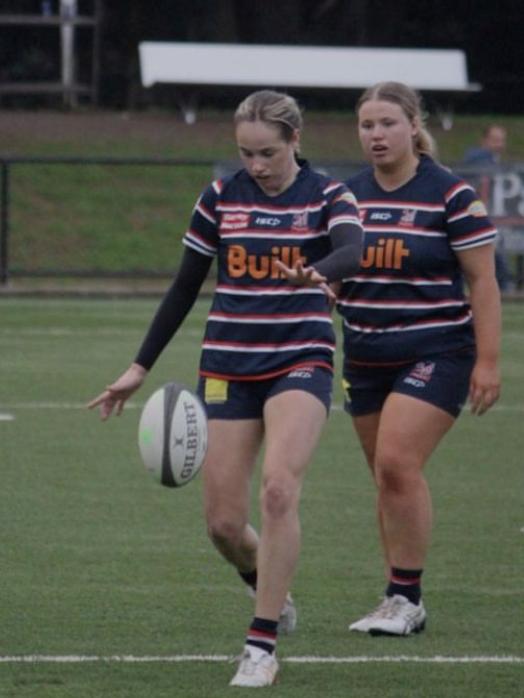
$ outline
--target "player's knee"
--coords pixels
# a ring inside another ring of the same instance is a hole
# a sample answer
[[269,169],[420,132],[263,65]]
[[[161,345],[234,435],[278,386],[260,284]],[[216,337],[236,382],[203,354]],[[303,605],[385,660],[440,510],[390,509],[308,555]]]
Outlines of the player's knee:
[[421,476],[418,464],[411,462],[409,456],[394,451],[382,454],[375,462],[375,477],[379,490],[386,493],[397,494],[408,494]]
[[263,513],[273,518],[279,518],[283,516],[293,507],[296,498],[295,488],[291,479],[280,476],[270,476],[265,481],[262,488],[261,497],[261,508]]
[[214,516],[208,518],[207,525],[207,532],[209,537],[214,544],[219,547],[228,546],[235,546],[240,542],[244,527],[240,522],[231,517],[225,516]]

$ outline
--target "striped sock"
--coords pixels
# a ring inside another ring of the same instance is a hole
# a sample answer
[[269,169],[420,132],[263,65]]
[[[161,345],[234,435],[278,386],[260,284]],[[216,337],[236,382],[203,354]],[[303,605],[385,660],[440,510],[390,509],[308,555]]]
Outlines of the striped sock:
[[273,655],[276,646],[278,621],[269,620],[257,617],[254,617],[248,632],[246,639],[246,646],[255,646]]
[[416,605],[420,604],[421,594],[421,578],[423,571],[422,569],[408,570],[395,567],[391,567],[389,584],[386,590],[386,596],[390,597],[397,594],[406,597],[412,603]]

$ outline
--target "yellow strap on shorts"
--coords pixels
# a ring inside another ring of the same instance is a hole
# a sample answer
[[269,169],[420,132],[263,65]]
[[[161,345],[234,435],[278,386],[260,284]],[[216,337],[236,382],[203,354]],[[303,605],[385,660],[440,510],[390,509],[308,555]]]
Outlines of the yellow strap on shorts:
[[205,378],[205,389],[204,394],[206,403],[216,403],[227,401],[228,385],[229,384],[227,380],[212,378]]

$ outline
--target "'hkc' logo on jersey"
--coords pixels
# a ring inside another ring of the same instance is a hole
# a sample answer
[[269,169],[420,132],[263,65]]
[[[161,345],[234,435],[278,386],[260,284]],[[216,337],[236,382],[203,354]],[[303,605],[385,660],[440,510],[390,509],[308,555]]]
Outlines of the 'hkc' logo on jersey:
[[278,268],[275,263],[278,260],[290,268],[299,260],[306,264],[306,258],[301,255],[299,246],[277,246],[271,247],[271,255],[264,255],[248,254],[246,249],[241,245],[231,245],[228,249],[227,257],[228,267],[228,273],[231,278],[239,278],[244,276],[248,276],[257,280],[267,278],[275,279],[284,277],[284,275]]
[[378,238],[376,245],[371,245],[366,248],[365,254],[361,260],[361,267],[365,268],[374,267],[378,269],[396,269],[400,270],[402,267],[403,259],[410,256],[410,250],[405,247],[403,239],[392,239]]

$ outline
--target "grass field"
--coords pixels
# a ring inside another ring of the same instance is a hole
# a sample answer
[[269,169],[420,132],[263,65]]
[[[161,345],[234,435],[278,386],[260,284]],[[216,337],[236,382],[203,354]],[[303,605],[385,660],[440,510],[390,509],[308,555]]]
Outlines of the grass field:
[[[200,479],[177,491],[160,487],[146,473],[139,461],[136,434],[140,406],[154,388],[174,377],[193,386],[207,301],[199,301],[174,342],[165,351],[144,387],[122,417],[103,424],[84,405],[132,359],[156,303],[144,300],[26,300],[2,298],[0,304],[1,382],[0,386],[1,504],[0,696],[4,698],[214,698],[245,693],[226,686],[235,668],[226,660],[240,652],[253,607],[239,580],[211,548],[202,525]],[[464,413],[427,468],[436,510],[435,536],[425,575],[425,598],[430,620],[425,634],[405,639],[355,637],[346,625],[376,604],[384,583],[373,510],[373,488],[338,392],[332,415],[306,481],[302,506],[303,550],[293,589],[300,614],[297,634],[280,640],[281,678],[271,695],[284,697],[417,698],[521,696],[524,681],[523,564],[524,521],[522,476],[524,367],[521,356],[524,338],[523,305],[504,305],[503,395],[498,406],[481,419]]]

